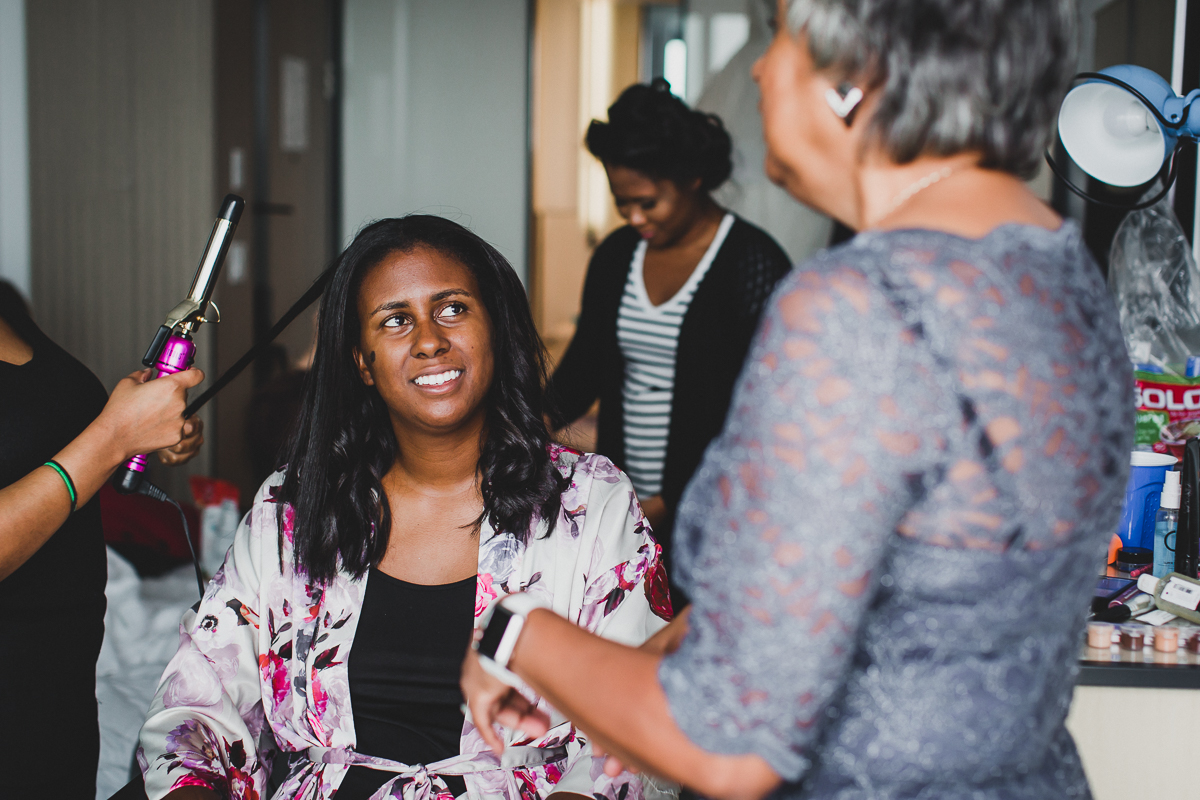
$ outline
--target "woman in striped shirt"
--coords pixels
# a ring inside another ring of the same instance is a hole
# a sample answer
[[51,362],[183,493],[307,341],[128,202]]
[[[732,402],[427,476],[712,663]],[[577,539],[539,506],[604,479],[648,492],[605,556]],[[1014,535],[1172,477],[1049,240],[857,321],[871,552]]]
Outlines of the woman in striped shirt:
[[689,109],[660,79],[651,84],[630,86],[608,110],[609,122],[593,121],[587,133],[587,147],[604,165],[619,213],[629,224],[610,235],[597,247],[589,266],[576,333],[548,387],[561,424],[573,422],[600,400],[597,450],[626,470],[667,553],[675,506],[709,442],[721,429],[735,382],[764,305],[777,281],[790,269],[786,254],[768,234],[719,207],[709,194],[728,178],[732,168],[730,139],[718,117]]

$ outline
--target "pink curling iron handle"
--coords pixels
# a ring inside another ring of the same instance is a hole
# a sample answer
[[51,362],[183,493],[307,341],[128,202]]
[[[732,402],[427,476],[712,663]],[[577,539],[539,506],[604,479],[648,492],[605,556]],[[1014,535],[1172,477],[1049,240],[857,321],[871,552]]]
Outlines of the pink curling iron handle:
[[[154,364],[155,371],[151,379],[183,371],[189,368],[194,360],[196,346],[189,335],[171,335],[163,347],[161,353]],[[133,493],[139,489],[147,464],[147,457],[144,453],[133,457],[119,468],[113,478],[114,489],[123,494]]]
[[[182,301],[168,314],[165,322],[159,329],[142,361],[145,366],[154,368],[152,379],[186,370],[193,364],[196,349],[192,336],[193,329],[210,320],[205,316],[212,311],[217,312],[214,321],[219,321],[219,312],[211,300],[217,277],[244,207],[244,200],[234,195],[226,195],[187,298]],[[117,491],[124,494],[139,491],[147,465],[147,455],[137,455],[118,468],[113,477],[113,484]]]

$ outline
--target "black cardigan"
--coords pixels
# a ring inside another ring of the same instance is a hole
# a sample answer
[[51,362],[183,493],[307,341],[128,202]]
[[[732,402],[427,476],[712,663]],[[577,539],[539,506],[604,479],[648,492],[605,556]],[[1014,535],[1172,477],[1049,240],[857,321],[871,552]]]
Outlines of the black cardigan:
[[[737,217],[686,310],[679,333],[672,407],[662,482],[662,495],[669,517],[657,536],[666,553],[670,548],[670,532],[677,503],[710,441],[721,431],[732,393],[763,309],[777,282],[791,269],[788,259],[781,247],[764,231]],[[553,374],[548,389],[550,407],[556,409],[559,423],[577,420],[600,399],[597,451],[625,468],[622,391],[625,377],[624,364],[617,337],[617,320],[621,298],[640,235],[628,225],[609,235],[596,249],[590,261],[583,292],[582,308],[575,336]]]

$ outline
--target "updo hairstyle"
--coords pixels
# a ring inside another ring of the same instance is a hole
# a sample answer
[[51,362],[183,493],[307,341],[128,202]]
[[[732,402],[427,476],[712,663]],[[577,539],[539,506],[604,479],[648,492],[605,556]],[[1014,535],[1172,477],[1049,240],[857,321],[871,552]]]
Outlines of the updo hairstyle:
[[805,35],[816,66],[864,89],[882,89],[870,130],[896,163],[908,163],[922,155],[946,156],[965,151],[982,152],[981,166],[1029,178],[1035,173],[1052,134],[1060,104],[1076,66],[1075,3],[1071,0],[788,0],[787,26],[794,35]]
[[608,109],[608,122],[593,119],[586,134],[586,143],[590,152],[604,164],[630,168],[656,180],[669,179],[683,188],[699,177],[701,190],[708,192],[718,188],[732,172],[731,139],[719,117],[691,109],[670,91],[670,85],[658,77],[650,84],[636,84],[628,87]]

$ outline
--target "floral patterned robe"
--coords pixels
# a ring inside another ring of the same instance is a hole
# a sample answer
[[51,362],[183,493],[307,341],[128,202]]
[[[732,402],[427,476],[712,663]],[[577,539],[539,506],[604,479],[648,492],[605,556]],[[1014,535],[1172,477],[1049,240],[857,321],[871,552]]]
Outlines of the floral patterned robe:
[[[607,778],[582,734],[538,698],[538,705],[552,714],[553,728],[532,742],[516,731],[503,730],[507,748],[501,760],[490,751],[469,720],[464,723],[459,755],[433,765],[404,765],[356,753],[347,666],[368,577],[356,580],[341,574],[327,587],[311,586],[292,564],[292,513],[286,508],[280,549],[276,494],[284,474],[276,473],[263,484],[221,568],[208,586],[198,610],[183,616],[180,648],[166,669],[141,732],[138,756],[150,800],[186,784],[205,786],[232,800],[262,800],[276,747],[288,753],[290,769],[275,797],[326,800],[333,796],[351,764],[374,765],[395,774],[373,797],[412,800],[450,799],[440,774],[463,774],[471,799],[540,800],[556,789],[613,800],[662,800],[674,790],[630,774]],[[513,534],[484,527],[480,534],[476,618],[499,597],[518,590],[540,595],[559,614],[604,637],[636,646],[664,625],[671,612],[660,554],[627,477],[606,458],[551,446],[555,466],[572,478],[553,534],[535,531],[524,545]]]

